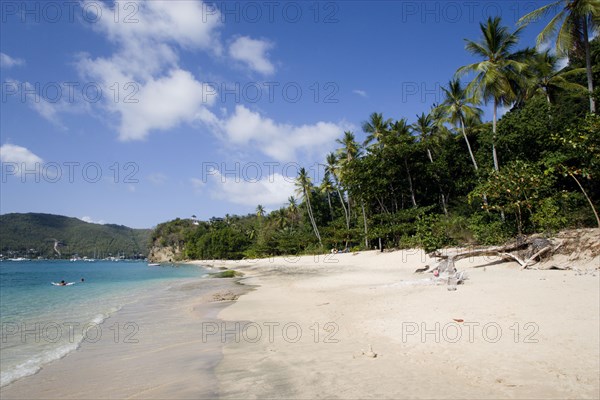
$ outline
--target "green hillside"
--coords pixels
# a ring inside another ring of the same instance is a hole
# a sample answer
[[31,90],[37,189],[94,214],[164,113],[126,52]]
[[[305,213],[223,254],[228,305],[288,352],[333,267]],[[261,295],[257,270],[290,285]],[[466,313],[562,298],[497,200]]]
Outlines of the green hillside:
[[[149,239],[151,230],[147,229],[133,229],[125,226],[109,224],[103,225],[90,223],[74,218],[50,214],[32,213],[23,214],[13,213],[0,216],[0,252],[6,257],[26,256],[31,257],[66,258],[75,255],[100,258],[123,255],[127,258],[133,258],[147,255]],[[60,257],[54,250],[55,240],[59,241]]]

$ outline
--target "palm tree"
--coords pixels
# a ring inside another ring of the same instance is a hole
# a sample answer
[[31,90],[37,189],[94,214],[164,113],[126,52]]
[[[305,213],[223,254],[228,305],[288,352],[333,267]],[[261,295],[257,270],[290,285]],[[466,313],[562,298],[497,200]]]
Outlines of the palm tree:
[[333,220],[334,216],[333,213],[333,209],[331,199],[331,195],[335,190],[334,186],[331,180],[331,176],[329,172],[327,171],[326,171],[323,179],[320,186],[319,185],[319,190],[327,195],[328,204],[332,220]]
[[460,80],[454,79],[449,82],[448,88],[441,87],[445,94],[445,98],[443,102],[438,108],[447,121],[460,128],[466,143],[473,164],[476,171],[478,170],[478,165],[475,158],[467,136],[465,127],[467,119],[474,118],[480,119],[483,111],[475,105],[479,104],[478,96],[469,94],[462,86]]
[[312,190],[312,183],[308,174],[303,166],[299,171],[295,184],[297,188],[297,194],[303,197],[307,205],[307,210],[309,218],[315,234],[319,242],[319,245],[322,246],[322,240],[315,221],[310,201],[310,194]]
[[287,209],[290,215],[290,218],[292,222],[292,224],[295,224],[298,220],[298,207],[297,200],[292,196],[291,195],[288,199],[288,205]]
[[[429,114],[422,113],[419,117],[417,114],[417,121],[410,128],[419,135],[421,143],[425,146],[429,160],[430,160],[431,164],[435,164],[433,158],[429,143],[432,139],[434,132],[438,131],[437,121],[435,119],[434,113],[433,111]],[[435,177],[438,182],[438,186],[440,191],[440,197],[443,210],[445,215],[449,215],[447,210],[445,197],[443,190],[439,181],[439,177],[434,173]],[[432,110],[436,109],[435,104]]]
[[542,52],[533,52],[532,56],[527,60],[528,66],[528,73],[526,77],[527,83],[525,98],[529,98],[536,93],[540,93],[544,94],[547,100],[548,104],[552,104],[556,92],[563,90],[575,92],[585,92],[586,88],[576,83],[568,81],[567,78],[585,72],[585,68],[580,68],[567,71],[558,68],[558,57],[551,55],[549,50]]
[[349,230],[350,226],[350,217],[347,209],[340,189],[339,176],[339,172],[338,159],[334,153],[329,153],[326,158],[325,172],[330,174],[333,178],[334,182],[334,186],[337,192],[344,211],[344,215],[346,220],[347,229]]
[[511,104],[516,98],[514,82],[525,68],[526,64],[519,62],[511,51],[513,47],[517,45],[521,28],[510,34],[507,27],[500,26],[501,20],[498,16],[493,18],[489,17],[486,24],[481,23],[480,27],[483,38],[479,43],[466,39],[466,49],[472,54],[483,58],[482,61],[464,66],[457,70],[458,77],[471,71],[476,74],[468,89],[480,94],[485,101],[493,100],[493,136],[492,145],[494,166],[495,170],[499,170],[498,158],[495,145],[497,130],[497,111],[499,106]]
[[518,24],[524,26],[549,12],[562,8],[539,34],[536,41],[538,45],[545,43],[556,34],[555,48],[558,56],[568,56],[578,52],[582,47],[585,54],[586,69],[591,113],[596,113],[595,101],[592,94],[594,90],[590,44],[589,39],[589,31],[596,27],[600,18],[600,0],[559,0],[531,12],[519,19]]
[[256,208],[256,215],[260,220],[260,218],[264,217],[265,213],[265,208],[261,205],[259,204]]
[[[356,142],[354,133],[350,131],[345,131],[342,139],[336,139],[336,143],[340,144],[343,146],[337,150],[340,168],[338,177],[343,183],[344,179],[344,174],[347,170],[351,161],[360,156],[361,150],[360,145]],[[351,200],[349,192],[347,196],[348,212],[348,217],[350,217],[351,209]]]
[[431,151],[429,146],[427,145],[434,130],[432,114],[428,114],[422,113],[421,115],[417,115],[417,121],[411,125],[412,130],[418,134],[420,138],[421,143],[425,145],[428,157],[431,163],[433,163],[433,159]]
[[407,175],[407,179],[409,184],[409,189],[413,206],[416,208],[417,204],[413,185],[413,181],[408,164],[407,155],[410,146],[414,144],[414,139],[410,132],[410,128],[405,117],[393,123],[390,127],[390,133],[389,137],[384,137],[384,146],[387,140],[395,142],[395,144],[399,145],[399,149],[401,153]]
[[365,147],[373,141],[381,143],[383,137],[389,128],[392,121],[391,119],[384,120],[382,113],[375,113],[375,112],[370,115],[369,121],[364,122],[362,126],[363,131],[369,134],[366,139],[364,143]]

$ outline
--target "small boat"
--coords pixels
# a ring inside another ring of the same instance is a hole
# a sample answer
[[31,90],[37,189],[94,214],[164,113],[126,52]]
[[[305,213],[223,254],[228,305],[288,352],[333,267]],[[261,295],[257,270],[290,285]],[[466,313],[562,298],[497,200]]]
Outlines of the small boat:
[[148,263],[149,268],[150,267],[159,266],[161,265],[158,263]]

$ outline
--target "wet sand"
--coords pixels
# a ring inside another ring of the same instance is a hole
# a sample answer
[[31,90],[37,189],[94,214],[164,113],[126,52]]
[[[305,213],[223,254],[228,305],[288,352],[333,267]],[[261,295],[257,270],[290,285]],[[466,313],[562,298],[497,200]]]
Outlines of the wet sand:
[[65,357],[47,365],[34,375],[23,378],[1,389],[0,394],[1,399],[184,399],[215,398],[218,393],[218,386],[214,371],[221,359],[223,344],[220,337],[202,337],[203,324],[216,322],[218,313],[231,302],[227,301],[213,302],[215,293],[242,293],[248,289],[236,284],[230,279],[204,279],[158,290],[150,296],[125,307],[88,332],[87,338],[78,349]]

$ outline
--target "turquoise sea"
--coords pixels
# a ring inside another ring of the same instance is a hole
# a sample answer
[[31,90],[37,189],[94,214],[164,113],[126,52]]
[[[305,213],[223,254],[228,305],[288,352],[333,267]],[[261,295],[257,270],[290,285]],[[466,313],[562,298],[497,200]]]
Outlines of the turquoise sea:
[[[91,262],[62,260],[58,261],[37,260],[33,261],[0,261],[0,386],[4,386],[17,379],[35,373],[45,364],[58,359],[77,349],[83,340],[94,341],[99,323],[126,305],[152,294],[153,289],[164,287],[185,279],[204,277],[208,272],[201,267],[189,265],[176,265],[149,267],[146,262],[110,261],[99,261]],[[76,283],[70,286],[54,286],[50,283],[62,280]]]

